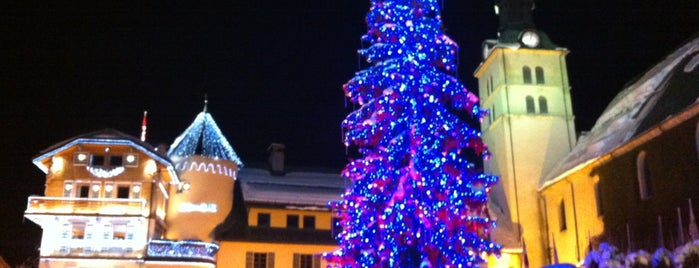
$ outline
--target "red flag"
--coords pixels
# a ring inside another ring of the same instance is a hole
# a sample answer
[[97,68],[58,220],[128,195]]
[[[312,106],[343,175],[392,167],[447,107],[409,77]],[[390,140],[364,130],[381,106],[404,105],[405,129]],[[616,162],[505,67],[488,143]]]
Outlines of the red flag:
[[141,135],[141,141],[145,141],[146,137],[147,119],[147,111],[144,111],[144,113],[142,121],[142,125],[141,130],[142,128]]

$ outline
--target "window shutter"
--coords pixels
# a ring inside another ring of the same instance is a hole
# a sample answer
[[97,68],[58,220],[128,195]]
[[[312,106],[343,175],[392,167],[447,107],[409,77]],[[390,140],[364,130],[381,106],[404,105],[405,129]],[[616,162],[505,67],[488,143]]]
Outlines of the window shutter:
[[274,256],[275,255],[274,252],[269,252],[267,255],[268,260],[267,261],[267,268],[274,268],[275,265],[274,260],[275,259]]
[[254,263],[253,257],[253,253],[251,252],[246,252],[246,268],[253,268],[253,261]]
[[293,268],[299,268],[300,266],[300,254],[294,253],[293,256]]
[[313,258],[313,268],[320,268],[320,261],[321,263],[320,256],[318,255],[314,255]]

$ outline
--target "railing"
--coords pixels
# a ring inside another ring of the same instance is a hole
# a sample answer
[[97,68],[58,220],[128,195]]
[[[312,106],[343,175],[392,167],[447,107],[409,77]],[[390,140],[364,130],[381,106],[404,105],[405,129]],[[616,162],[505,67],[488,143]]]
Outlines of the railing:
[[153,240],[148,243],[147,250],[147,257],[151,259],[173,260],[186,261],[207,261],[215,264],[215,255],[219,249],[219,245],[214,243],[210,243],[199,241],[189,241]]
[[148,212],[145,199],[130,199],[108,198],[85,198],[55,197],[29,196],[27,207],[25,214],[67,214],[114,215],[147,216]]

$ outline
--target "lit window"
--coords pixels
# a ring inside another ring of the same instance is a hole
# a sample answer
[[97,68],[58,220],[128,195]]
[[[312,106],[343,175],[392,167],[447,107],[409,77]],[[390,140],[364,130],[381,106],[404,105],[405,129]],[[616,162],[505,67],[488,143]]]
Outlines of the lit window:
[[127,226],[126,224],[116,223],[113,226],[113,239],[116,240],[125,240],[126,238],[127,230]]
[[548,113],[548,109],[547,100],[544,96],[540,96],[538,100],[539,102],[539,109],[541,114],[546,114]]
[[526,104],[526,110],[528,114],[532,114],[536,113],[535,108],[534,98],[531,96],[526,96],[525,100]]
[[309,254],[302,254],[294,253],[293,258],[293,268],[320,268],[320,256]]
[[567,230],[566,214],[565,205],[564,201],[562,199],[559,206],[559,217],[560,231],[564,231]]
[[260,227],[270,227],[271,221],[271,217],[269,213],[258,213],[257,218],[257,226]]
[[86,226],[84,222],[73,222],[72,225],[71,239],[84,239],[85,233],[85,226]]
[[71,197],[73,196],[72,192],[73,194],[74,185],[72,181],[66,181],[65,180],[64,185],[63,197]]
[[274,268],[274,252],[246,252],[246,268]]
[[297,215],[287,215],[287,228],[299,228],[299,216]]
[[532,76],[530,67],[526,66],[525,65],[522,69],[523,75],[523,82],[526,84],[531,84],[532,82]]
[[545,83],[544,76],[544,72],[542,67],[537,66],[535,69],[536,83],[539,84],[543,84]]
[[315,229],[315,217],[313,216],[303,216],[303,229]]
[[648,199],[652,195],[650,177],[650,171],[647,165],[646,156],[646,151],[641,151],[637,157],[637,183],[638,183],[640,199],[644,200]]

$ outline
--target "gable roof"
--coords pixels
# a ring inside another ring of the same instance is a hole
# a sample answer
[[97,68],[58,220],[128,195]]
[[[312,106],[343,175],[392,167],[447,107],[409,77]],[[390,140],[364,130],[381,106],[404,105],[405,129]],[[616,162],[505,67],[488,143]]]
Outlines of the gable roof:
[[33,158],[33,163],[45,173],[48,173],[48,167],[42,164],[42,161],[57,154],[62,151],[74,146],[84,144],[115,145],[121,145],[130,146],[149,156],[158,162],[166,166],[169,174],[175,184],[179,180],[172,163],[166,155],[162,152],[157,151],[155,147],[132,136],[117,130],[108,128],[76,136],[55,144],[39,153],[39,155]]

